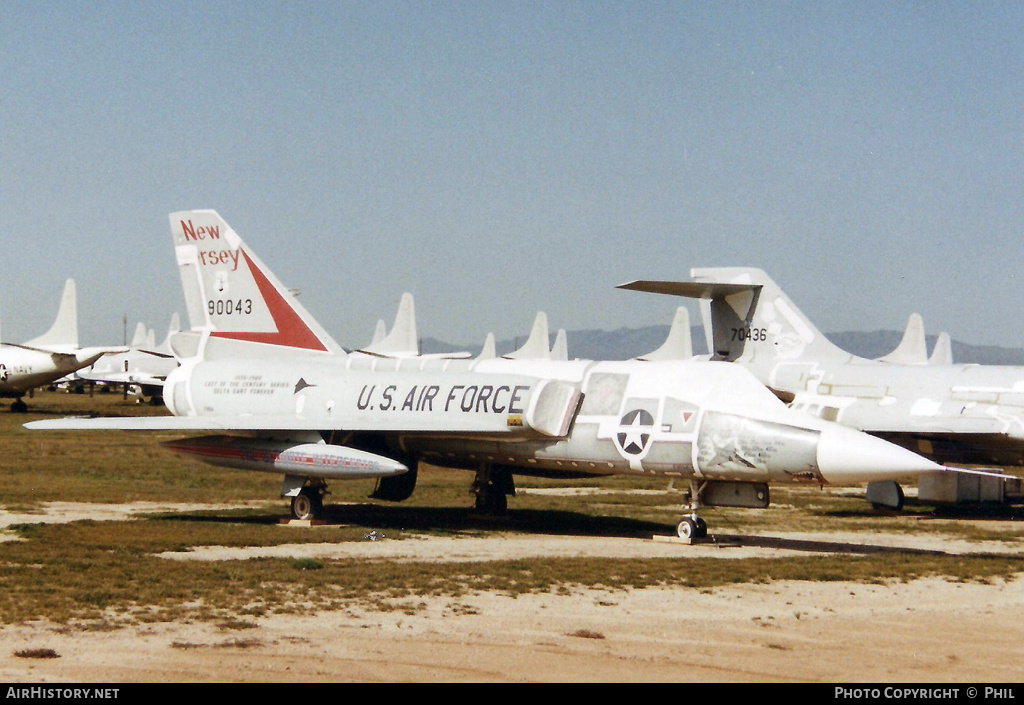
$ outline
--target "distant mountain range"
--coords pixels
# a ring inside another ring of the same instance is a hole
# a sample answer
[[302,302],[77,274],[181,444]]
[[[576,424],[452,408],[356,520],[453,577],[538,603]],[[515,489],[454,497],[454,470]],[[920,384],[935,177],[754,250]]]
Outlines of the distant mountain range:
[[[625,360],[649,353],[661,346],[668,334],[669,325],[660,325],[632,329],[622,328],[614,331],[594,330],[566,331],[570,358],[601,360]],[[843,332],[827,334],[829,340],[847,352],[867,358],[877,358],[892,352],[899,344],[903,335],[902,331],[881,330],[872,332]],[[1024,349],[971,345],[953,340],[952,345],[954,363],[973,363],[995,365],[1024,365]],[[470,345],[455,345],[432,338],[424,338],[421,342],[422,353],[440,353],[466,351],[475,355],[479,353],[483,341]],[[706,354],[706,348],[703,327],[691,327],[694,354]],[[499,355],[514,351],[526,341],[525,336],[520,339],[497,341],[496,348]],[[928,351],[934,346],[935,336],[927,336]]]

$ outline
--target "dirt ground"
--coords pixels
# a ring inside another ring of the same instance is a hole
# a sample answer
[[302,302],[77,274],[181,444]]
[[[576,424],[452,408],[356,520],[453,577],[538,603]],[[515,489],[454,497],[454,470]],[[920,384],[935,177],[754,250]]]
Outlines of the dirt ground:
[[[683,588],[577,592],[509,597],[490,593],[424,600],[426,607],[411,614],[354,609],[309,615],[261,617],[256,628],[229,631],[207,623],[145,625],[111,632],[81,632],[38,623],[0,628],[0,680],[12,683],[253,682],[447,682],[595,682],[927,682],[957,684],[1022,681],[1024,665],[1024,580],[983,584],[927,579],[904,584],[878,585],[794,581],[701,590]],[[592,555],[611,556],[744,557],[847,550],[851,544],[940,550],[956,554],[991,548],[921,537],[859,534],[855,536],[775,534],[756,538],[722,536],[717,543],[689,546],[670,540],[606,538],[536,537],[439,538],[241,549],[206,549],[172,555],[177,560],[221,560],[284,552],[290,556],[360,555],[395,559],[476,560],[487,557]],[[49,517],[116,517],[161,507],[51,505]],[[22,658],[14,655],[20,650],[52,650],[58,658]],[[0,528],[11,523],[46,517],[0,513]]]

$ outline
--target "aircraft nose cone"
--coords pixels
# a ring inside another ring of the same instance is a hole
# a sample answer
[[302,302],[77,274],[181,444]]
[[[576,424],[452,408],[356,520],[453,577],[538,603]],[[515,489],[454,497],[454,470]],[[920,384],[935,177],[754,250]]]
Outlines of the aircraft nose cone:
[[859,431],[836,424],[821,432],[817,448],[817,464],[822,476],[831,484],[856,484],[881,480],[896,480],[932,471],[942,471],[943,467],[909,450]]

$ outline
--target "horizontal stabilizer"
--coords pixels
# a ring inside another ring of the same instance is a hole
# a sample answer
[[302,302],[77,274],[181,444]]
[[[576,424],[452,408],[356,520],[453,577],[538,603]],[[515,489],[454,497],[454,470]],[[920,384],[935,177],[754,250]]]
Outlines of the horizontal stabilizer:
[[620,289],[699,299],[709,299],[720,298],[738,293],[761,289],[759,284],[736,284],[717,282],[674,281],[637,280],[617,286]]

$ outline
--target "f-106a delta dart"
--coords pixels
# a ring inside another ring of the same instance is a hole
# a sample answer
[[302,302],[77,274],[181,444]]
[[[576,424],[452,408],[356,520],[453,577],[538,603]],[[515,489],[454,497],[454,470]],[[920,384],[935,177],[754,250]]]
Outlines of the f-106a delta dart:
[[677,477],[690,482],[689,503],[677,531],[684,538],[707,534],[699,512],[704,505],[767,507],[771,482],[849,485],[949,471],[917,454],[851,428],[791,410],[741,366],[704,360],[598,361],[482,356],[476,359],[348,354],[322,327],[214,210],[195,210],[170,214],[174,250],[184,289],[191,329],[174,336],[173,348],[180,365],[165,381],[164,399],[172,417],[63,419],[27,423],[34,429],[108,429],[210,431],[215,435],[168,443],[172,449],[217,465],[283,474],[282,496],[290,497],[295,518],[319,516],[328,481],[354,477],[377,477],[374,497],[401,501],[414,491],[420,462],[472,470],[479,511],[504,512],[517,474],[572,478],[617,474]]

